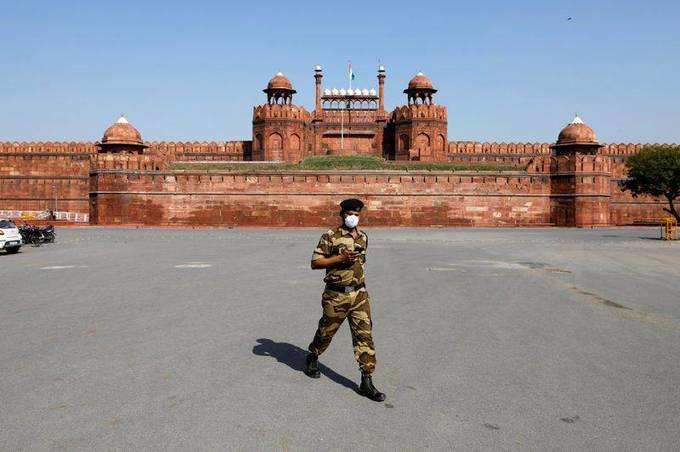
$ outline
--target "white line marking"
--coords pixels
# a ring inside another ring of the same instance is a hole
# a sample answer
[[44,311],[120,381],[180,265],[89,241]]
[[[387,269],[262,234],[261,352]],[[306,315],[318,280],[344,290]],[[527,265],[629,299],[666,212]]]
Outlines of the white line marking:
[[43,267],[40,269],[47,270],[55,270],[64,269],[75,268],[75,266],[73,265],[70,265],[66,266],[49,266]]
[[188,263],[184,264],[179,264],[174,266],[174,268],[208,268],[212,266],[211,264],[201,263]]

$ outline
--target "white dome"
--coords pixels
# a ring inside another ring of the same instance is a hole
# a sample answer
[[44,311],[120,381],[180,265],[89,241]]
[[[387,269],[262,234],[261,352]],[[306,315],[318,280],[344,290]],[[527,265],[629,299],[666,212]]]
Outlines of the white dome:
[[370,94],[369,93],[368,89],[365,89],[365,87],[362,91],[362,95],[366,96]]
[[574,118],[571,123],[572,124],[584,124],[584,123],[581,118],[577,115],[576,114]]
[[332,94],[334,95],[338,95],[339,93],[338,89],[337,88],[333,88],[332,90]]
[[370,89],[369,93],[371,96],[375,96],[376,94],[376,93],[375,89],[371,88],[373,89]]
[[331,90],[329,89],[325,89],[324,91],[324,95],[331,95]]
[[347,94],[347,91],[343,88],[339,90],[340,95],[344,96],[345,95]]
[[118,124],[129,124],[129,122],[125,117],[124,115],[121,115],[116,122]]
[[323,68],[319,65],[316,65],[315,68],[316,71],[321,71],[322,69]]
[[350,89],[347,90],[347,94],[351,96],[352,95],[354,95],[354,90],[350,88]]

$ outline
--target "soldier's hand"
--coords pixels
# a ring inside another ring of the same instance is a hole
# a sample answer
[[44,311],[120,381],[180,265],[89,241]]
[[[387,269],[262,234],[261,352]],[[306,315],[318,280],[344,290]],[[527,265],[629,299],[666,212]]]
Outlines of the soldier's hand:
[[357,252],[351,251],[346,248],[344,248],[340,250],[340,254],[341,262],[347,262],[351,263],[355,262],[359,255],[359,253]]

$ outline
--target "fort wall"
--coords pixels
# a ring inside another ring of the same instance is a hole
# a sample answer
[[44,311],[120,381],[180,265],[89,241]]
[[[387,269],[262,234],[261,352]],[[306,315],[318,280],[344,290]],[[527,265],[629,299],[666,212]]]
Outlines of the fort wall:
[[599,158],[607,157],[607,168],[597,168],[595,161],[551,157],[548,143],[510,143],[448,142],[448,160],[470,162],[502,162],[528,166],[526,172],[501,173],[469,172],[306,172],[245,174],[222,173],[173,173],[167,169],[171,161],[213,161],[246,160],[253,147],[250,141],[221,142],[150,142],[143,155],[98,153],[94,142],[0,142],[0,210],[25,211],[54,210],[91,214],[92,223],[107,224],[316,226],[335,222],[337,203],[342,197],[354,195],[366,198],[370,223],[375,225],[432,226],[474,225],[478,226],[569,225],[568,218],[577,218],[576,211],[582,211],[582,224],[610,224],[619,225],[652,223],[666,216],[663,200],[646,197],[635,198],[621,191],[619,184],[625,179],[625,159],[642,148],[643,144],[608,144],[601,149]]
[[244,174],[222,173],[145,173],[118,171],[99,172],[93,187],[92,223],[101,224],[187,225],[316,226],[337,222],[338,203],[343,197],[356,196],[364,199],[369,224],[376,226],[454,226],[458,225],[495,226],[543,225],[549,224],[549,176],[520,173],[456,173],[348,172],[301,172]]
[[[0,210],[31,211],[56,210],[83,213],[88,213],[90,159],[92,154],[83,151],[92,151],[86,146],[77,145],[73,147],[35,145],[29,142],[23,146],[4,146],[4,152],[0,154]],[[26,152],[15,152],[19,150]]]

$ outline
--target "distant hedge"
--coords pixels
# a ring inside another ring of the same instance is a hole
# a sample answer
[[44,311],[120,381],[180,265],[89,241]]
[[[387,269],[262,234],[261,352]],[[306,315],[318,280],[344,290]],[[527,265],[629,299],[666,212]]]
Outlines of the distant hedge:
[[217,171],[240,172],[266,171],[281,172],[299,170],[384,170],[407,171],[524,171],[527,166],[492,163],[454,163],[444,162],[428,163],[397,161],[389,161],[375,156],[315,156],[306,158],[299,164],[250,162],[176,162],[169,165],[172,170],[183,171]]

